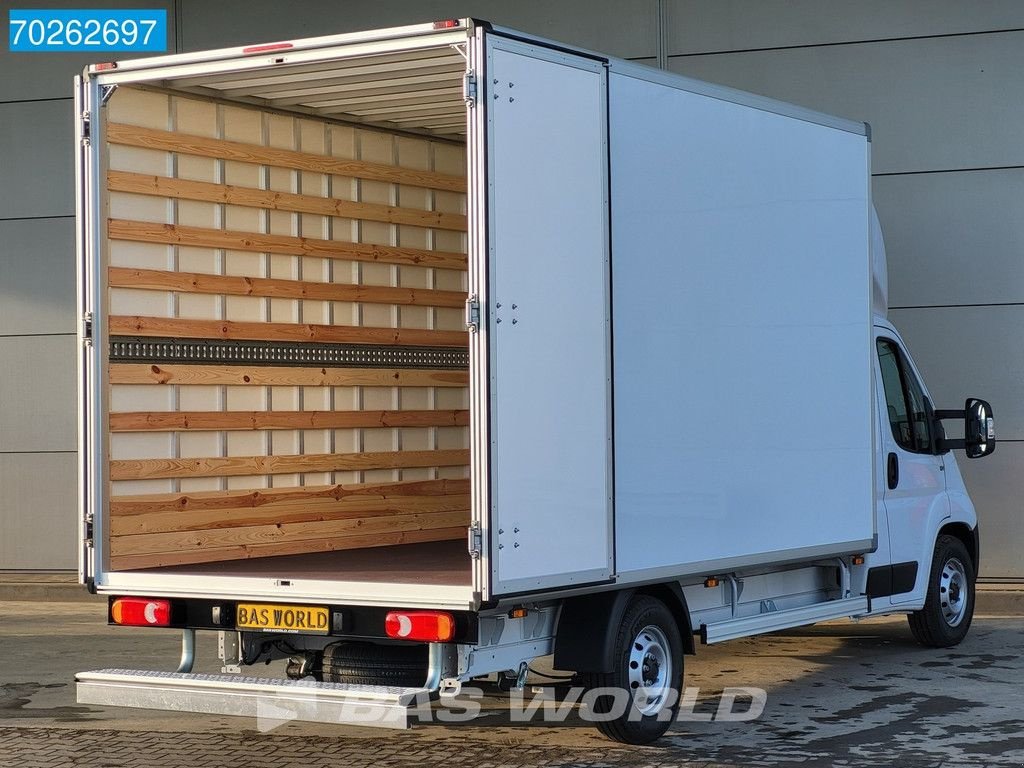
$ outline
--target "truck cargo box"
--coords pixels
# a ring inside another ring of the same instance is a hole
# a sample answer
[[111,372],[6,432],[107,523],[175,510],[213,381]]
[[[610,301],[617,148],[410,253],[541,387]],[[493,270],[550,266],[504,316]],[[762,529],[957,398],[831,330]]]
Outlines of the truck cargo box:
[[515,595],[605,586],[862,551],[874,545],[869,139],[864,126],[466,20],[94,66],[78,84],[82,576],[99,591],[466,608]]

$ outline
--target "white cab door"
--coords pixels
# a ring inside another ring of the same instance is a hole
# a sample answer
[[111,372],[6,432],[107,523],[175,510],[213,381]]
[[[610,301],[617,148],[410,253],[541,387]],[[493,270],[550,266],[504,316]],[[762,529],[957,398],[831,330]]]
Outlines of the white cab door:
[[924,538],[930,534],[933,521],[950,515],[942,457],[931,454],[932,428],[925,406],[927,395],[905,351],[894,335],[881,331],[875,340],[878,359],[878,397],[881,404],[882,472],[885,491],[884,500],[890,542],[893,589],[890,599],[893,604],[909,601],[927,576],[931,560],[925,558]]
[[612,575],[610,439],[609,266],[606,69],[602,62],[490,35],[484,98],[488,112],[488,287],[486,307],[490,345],[490,545],[491,593],[504,594],[600,581]]

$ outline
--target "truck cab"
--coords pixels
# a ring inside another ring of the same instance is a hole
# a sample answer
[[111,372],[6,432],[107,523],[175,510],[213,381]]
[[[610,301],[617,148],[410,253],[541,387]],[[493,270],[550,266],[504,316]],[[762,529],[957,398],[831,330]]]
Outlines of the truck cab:
[[946,418],[964,416],[967,432],[983,440],[967,453],[972,457],[987,455],[994,449],[991,409],[985,402],[969,398],[963,411],[936,411],[932,398],[898,331],[888,320],[876,314],[873,328],[877,358],[875,375],[878,418],[878,455],[877,504],[880,547],[871,557],[890,561],[869,569],[864,592],[897,610],[922,609],[932,580],[933,551],[944,536],[961,543],[971,563],[960,558],[941,566],[940,605],[942,615],[955,625],[955,634],[966,633],[980,553],[977,515],[968,494],[952,448],[963,442],[948,439],[942,421]]

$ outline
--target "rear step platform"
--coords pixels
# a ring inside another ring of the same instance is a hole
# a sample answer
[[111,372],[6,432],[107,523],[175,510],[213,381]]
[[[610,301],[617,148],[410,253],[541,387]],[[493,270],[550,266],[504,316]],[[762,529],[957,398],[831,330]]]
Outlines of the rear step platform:
[[121,669],[106,669],[76,674],[78,703],[253,717],[266,721],[269,727],[291,720],[399,729],[409,728],[409,712],[429,700],[431,689],[325,683],[309,680],[285,680],[265,678]]

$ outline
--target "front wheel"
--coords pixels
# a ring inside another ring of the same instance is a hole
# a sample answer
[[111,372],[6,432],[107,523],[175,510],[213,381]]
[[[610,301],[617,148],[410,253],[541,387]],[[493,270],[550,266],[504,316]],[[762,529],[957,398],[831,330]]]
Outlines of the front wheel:
[[908,616],[911,631],[917,641],[929,647],[945,648],[957,645],[964,639],[972,622],[975,600],[975,576],[974,565],[964,544],[955,537],[943,534],[937,540],[930,573],[926,601],[922,609]]
[[629,603],[617,630],[613,654],[614,668],[611,673],[593,673],[585,677],[587,688],[603,690],[594,700],[593,711],[596,727],[608,738],[627,744],[648,744],[663,735],[673,721],[678,710],[683,668],[682,640],[675,619],[664,603],[650,596],[638,595]]

